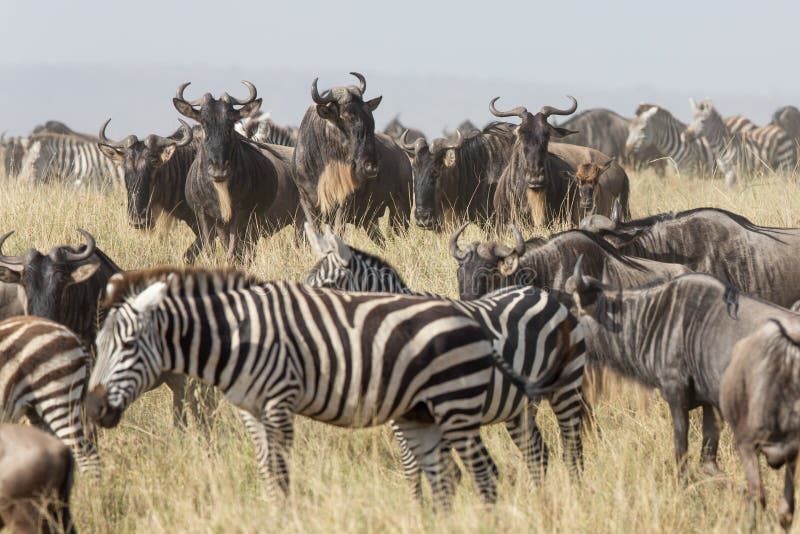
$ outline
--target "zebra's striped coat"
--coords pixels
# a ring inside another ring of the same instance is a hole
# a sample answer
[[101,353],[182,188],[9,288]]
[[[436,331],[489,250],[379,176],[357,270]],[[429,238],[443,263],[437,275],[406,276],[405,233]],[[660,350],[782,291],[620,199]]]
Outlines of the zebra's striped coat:
[[82,136],[75,135],[49,134],[39,134],[30,138],[30,145],[23,160],[19,176],[21,180],[37,183],[53,181],[71,180],[75,186],[92,185],[102,187],[112,186],[123,182],[123,173],[119,166],[104,156],[96,143]]
[[0,322],[0,421],[15,423],[25,415],[34,423],[52,432],[67,446],[73,450],[82,469],[94,473],[99,469],[99,458],[94,446],[87,438],[81,419],[81,407],[88,375],[88,355],[80,339],[67,328],[50,320],[31,316],[19,316]]
[[[245,420],[255,442],[260,468],[270,490],[288,491],[287,455],[293,438],[293,416],[297,414],[340,427],[365,427],[395,420],[409,440],[409,444],[428,475],[439,503],[448,506],[454,491],[454,463],[440,455],[445,443],[455,449],[471,472],[485,501],[493,502],[496,497],[494,478],[497,471],[481,440],[479,430],[486,391],[496,359],[483,328],[445,300],[395,295],[351,294],[286,282],[263,283],[236,271],[179,270],[166,268],[121,275],[112,279],[107,292],[112,306],[98,340],[98,361],[91,375],[88,408],[90,415],[105,426],[116,426],[123,411],[166,369],[186,373],[218,387],[229,401],[249,414]],[[549,384],[541,381],[530,392],[544,391]]]
[[[558,419],[564,443],[565,458],[569,458],[574,474],[582,467],[580,427],[584,411],[582,396],[583,369],[585,361],[585,348],[583,330],[575,317],[561,304],[542,290],[527,286],[505,288],[475,300],[465,302],[446,299],[485,327],[491,334],[497,351],[515,369],[519,369],[528,380],[539,380],[543,375],[554,374],[561,376],[563,386],[550,395],[549,399]],[[306,283],[314,287],[328,287],[342,290],[415,294],[405,284],[393,267],[379,258],[348,246],[327,229],[325,237],[316,234],[307,224],[306,231],[313,248],[319,259],[306,278]],[[494,371],[483,413],[482,425],[505,422],[512,439],[522,452],[532,475],[538,481],[547,467],[548,452],[535,421],[537,403],[530,403],[516,392],[512,383],[500,371]],[[395,427],[407,476],[411,481],[414,494],[420,496],[418,469],[414,465],[414,458],[405,446],[403,434]],[[437,295],[423,294],[436,298],[444,298]]]

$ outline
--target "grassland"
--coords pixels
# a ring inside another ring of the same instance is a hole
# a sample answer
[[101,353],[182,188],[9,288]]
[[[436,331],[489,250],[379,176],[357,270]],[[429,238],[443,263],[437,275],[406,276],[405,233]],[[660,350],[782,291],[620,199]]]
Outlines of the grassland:
[[[693,417],[690,438],[692,477],[686,486],[677,482],[673,458],[672,434],[666,405],[653,394],[625,384],[616,384],[595,403],[599,430],[585,436],[586,470],[580,483],[572,482],[562,461],[555,420],[547,407],[538,416],[554,458],[544,486],[534,487],[516,450],[501,427],[485,429],[489,449],[502,471],[497,506],[482,506],[469,480],[461,485],[453,512],[439,515],[411,500],[401,475],[396,448],[386,427],[350,432],[299,418],[293,455],[291,497],[278,505],[267,503],[257,475],[253,449],[235,411],[224,402],[219,405],[218,422],[209,440],[193,426],[184,433],[172,428],[168,389],[148,393],[127,412],[118,428],[98,434],[105,470],[101,482],[78,478],[74,492],[74,514],[82,532],[424,532],[725,532],[744,529],[747,524],[743,477],[726,429],[720,451],[721,465],[734,482],[732,488],[703,476],[697,467],[700,442],[699,417]],[[178,224],[168,233],[134,231],[126,222],[122,190],[106,195],[55,186],[32,187],[5,182],[0,188],[0,231],[18,230],[5,246],[7,253],[18,253],[32,246],[46,252],[53,244],[79,242],[76,226],[92,231],[102,248],[125,269],[179,261],[192,238],[188,229]],[[631,207],[635,216],[701,206],[716,206],[734,210],[761,224],[781,226],[797,225],[800,203],[797,184],[784,178],[768,178],[727,191],[720,181],[700,181],[633,174]],[[456,295],[455,265],[447,252],[447,234],[435,234],[412,228],[406,238],[391,238],[382,254],[398,268],[411,287]],[[252,271],[265,278],[301,279],[314,261],[310,251],[293,247],[290,231],[285,230],[275,238],[261,241]],[[379,253],[362,232],[350,229],[344,237],[356,246]],[[766,481],[773,509],[782,477],[767,471]],[[760,523],[765,530],[778,528],[773,516],[767,514]],[[477,240],[480,231],[472,227],[467,234]],[[221,258],[202,258],[205,263],[221,263]]]

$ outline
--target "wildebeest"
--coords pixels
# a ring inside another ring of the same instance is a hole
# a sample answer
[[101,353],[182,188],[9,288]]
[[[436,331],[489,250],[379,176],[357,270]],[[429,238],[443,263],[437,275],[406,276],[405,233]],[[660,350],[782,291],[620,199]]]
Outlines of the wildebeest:
[[771,124],[781,127],[795,142],[796,144],[800,144],[800,110],[794,106],[791,105],[782,107],[775,111],[772,117]]
[[[603,164],[610,158],[593,148],[550,142],[551,137],[561,138],[575,132],[550,125],[547,120],[551,115],[571,115],[577,108],[577,101],[571,97],[572,107],[562,110],[547,105],[534,115],[521,105],[509,111],[498,111],[494,106],[499,96],[490,102],[490,111],[497,117],[519,117],[522,123],[514,129],[515,138],[508,163],[499,180],[494,200],[494,206],[500,222],[521,220],[538,225],[544,225],[561,222],[578,224],[579,218],[577,187],[567,173],[574,174],[577,164],[589,162]],[[608,179],[627,182],[627,174],[615,161],[608,173]]]
[[407,130],[406,138],[408,142],[414,142],[418,139],[424,139],[427,141],[425,134],[420,130],[413,128],[408,128],[400,121],[399,116],[396,115],[383,129],[383,133],[396,140],[399,140]]
[[741,294],[734,288],[709,275],[694,273],[635,289],[621,289],[584,274],[579,260],[565,290],[573,294],[586,334],[589,357],[595,363],[606,366],[646,386],[658,389],[669,406],[673,422],[676,460],[680,469],[684,473],[687,449],[689,410],[698,407],[703,407],[703,442],[701,459],[704,469],[713,474],[720,473],[716,460],[719,432],[715,411],[720,407],[720,384],[736,343],[755,331],[769,318],[798,323],[800,315],[765,301]]
[[405,154],[389,136],[375,132],[373,112],[381,102],[382,96],[363,101],[367,83],[361,74],[351,72],[359,81],[359,86],[335,87],[319,94],[316,78],[312,84],[311,95],[314,103],[306,112],[300,126],[293,164],[294,175],[306,215],[314,225],[319,219],[334,223],[335,230],[340,234],[343,223],[350,222],[363,227],[373,241],[382,245],[384,238],[378,226],[378,218],[389,208],[389,224],[396,233],[407,230],[410,218],[412,189],[411,166]]
[[243,81],[250,93],[246,100],[240,100],[225,93],[215,100],[209,92],[195,101],[185,101],[183,94],[188,82],[178,88],[173,104],[181,114],[201,124],[204,134],[187,177],[186,198],[198,219],[204,244],[212,244],[217,234],[221,238],[229,261],[241,262],[251,258],[260,232],[266,225],[269,210],[276,196],[280,173],[290,172],[283,162],[260,151],[235,130],[235,123],[257,112],[263,102],[257,98],[256,88],[249,82]]
[[694,271],[711,274],[735,287],[742,292],[788,307],[800,299],[800,260],[794,252],[800,248],[800,229],[764,227],[756,225],[742,216],[716,208],[697,208],[673,214],[665,213],[627,222],[596,216],[584,221],[581,227],[589,231],[595,231],[623,254],[658,261],[682,264]]
[[792,524],[795,506],[795,476],[798,450],[800,446],[800,412],[797,407],[800,396],[800,328],[796,319],[792,321],[772,317],[760,328],[734,345],[730,363],[722,377],[720,400],[722,414],[732,427],[736,448],[747,479],[752,515],[757,503],[765,508],[766,498],[760,472],[759,454],[763,454],[771,468],[778,469],[785,464],[784,492],[779,504],[779,519],[785,530]]
[[463,134],[459,131],[455,142],[440,138],[434,139],[430,145],[422,138],[409,145],[404,135],[399,142],[412,159],[415,200],[415,219],[418,226],[439,231],[446,219],[471,221],[485,224],[493,214],[492,203],[497,181],[506,165],[513,141],[513,133],[502,125],[491,124],[483,130]]
[[564,285],[571,274],[579,257],[585,256],[585,269],[593,276],[602,277],[604,272],[614,280],[619,280],[624,287],[635,287],[658,280],[691,272],[686,268],[680,265],[652,261],[624,256],[600,238],[582,230],[572,230],[556,234],[548,240],[537,238],[525,241],[517,228],[512,227],[515,237],[515,244],[513,248],[492,241],[472,243],[462,248],[458,244],[458,238],[467,225],[465,224],[452,235],[449,244],[450,255],[458,262],[457,276],[460,298],[464,300],[472,300],[499,288],[515,285],[531,285],[547,290],[564,299],[565,304],[572,305],[568,296],[563,294]]
[[0,282],[0,321],[12,316],[25,315],[26,297],[22,285],[11,283]]
[[121,166],[127,194],[127,214],[129,223],[136,229],[152,229],[160,218],[175,219],[185,222],[195,234],[195,242],[185,251],[184,260],[188,263],[192,263],[202,247],[201,231],[195,215],[185,198],[186,177],[195,157],[198,141],[194,142],[193,130],[184,121],[178,131],[167,138],[152,134],[141,140],[136,135],[130,135],[118,142],[108,139],[105,132],[110,119],[100,128],[98,145],[102,152]]
[[12,424],[0,424],[0,528],[7,527],[14,533],[55,532],[76,533],[69,506],[74,476],[74,459],[69,449],[56,438],[34,427]]
[[[588,163],[583,163],[577,166],[575,173],[569,175],[577,184],[579,196],[579,206],[581,214],[581,219],[592,214],[611,214],[614,205],[628,207],[629,191],[629,184],[627,180],[619,180],[620,174],[608,176],[607,172],[615,160],[611,159],[604,164]],[[631,216],[627,210],[623,215],[626,220]]]
[[[121,268],[97,246],[94,238],[88,231],[78,229],[87,242],[78,248],[66,246],[53,247],[47,256],[32,248],[19,256],[6,256],[1,249],[13,231],[0,236],[0,281],[9,284],[16,284],[24,291],[27,301],[27,314],[47,318],[66,326],[80,337],[87,348],[93,347],[102,312],[98,307],[107,283],[114,274],[122,272]],[[173,418],[176,426],[185,426],[184,399],[188,396],[184,376],[169,374],[159,384],[166,383],[173,393]],[[189,405],[195,417],[202,421],[206,414],[201,414],[193,395],[188,391]]]
[[464,119],[454,130],[443,130],[443,134],[446,139],[452,141],[457,139],[458,132],[461,132],[462,135],[465,135],[475,130],[479,129],[470,119]]

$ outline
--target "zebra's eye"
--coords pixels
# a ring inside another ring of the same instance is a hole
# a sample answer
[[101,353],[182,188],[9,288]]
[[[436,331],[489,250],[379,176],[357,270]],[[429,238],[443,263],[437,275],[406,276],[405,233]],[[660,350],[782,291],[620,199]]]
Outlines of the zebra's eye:
[[121,340],[121,349],[124,350],[131,350],[135,347],[136,343],[136,339],[134,338],[124,338],[122,339]]

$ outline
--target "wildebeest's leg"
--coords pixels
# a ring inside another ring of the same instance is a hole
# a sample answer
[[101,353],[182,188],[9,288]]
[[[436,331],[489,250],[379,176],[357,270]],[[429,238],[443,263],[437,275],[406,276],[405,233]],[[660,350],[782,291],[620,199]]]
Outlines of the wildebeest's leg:
[[714,407],[708,404],[702,405],[703,417],[703,434],[701,456],[701,463],[705,472],[713,476],[720,476],[724,477],[724,473],[720,469],[717,462],[717,453],[720,435],[719,423],[717,417]]
[[757,504],[764,508],[766,503],[766,499],[762,482],[757,451],[755,449],[752,444],[744,443],[739,443],[737,446],[737,451],[747,480],[750,512],[750,523],[751,530],[755,528]]
[[204,248],[208,247],[212,255],[216,249],[216,229],[212,220],[202,215],[198,215],[198,227],[199,233],[197,238],[184,255],[184,261],[189,264],[193,263]]
[[668,404],[672,416],[674,437],[675,457],[680,477],[684,478],[686,474],[686,459],[688,448],[688,436],[689,414],[688,402],[684,390],[675,388],[671,391],[663,391],[664,397]]
[[185,252],[183,258],[184,262],[188,264],[193,264],[197,257],[203,249],[204,241],[202,232],[199,225],[196,221],[189,224],[190,228],[194,233],[195,237],[194,241]]
[[372,216],[364,221],[364,227],[370,239],[378,246],[382,248],[385,246],[385,238],[380,229],[378,224],[378,220],[376,216]]
[[549,451],[535,420],[538,407],[537,402],[530,402],[526,408],[518,415],[505,423],[512,440],[522,453],[526,465],[534,481],[537,485],[541,484],[548,467]]
[[[187,398],[186,392],[187,378],[185,375],[173,373],[163,373],[160,382],[166,385],[172,391],[173,419],[173,424],[176,428],[185,429],[187,425],[187,418],[185,410],[185,406]],[[196,402],[192,395],[188,399],[193,412],[197,411]]]
[[778,507],[779,518],[781,526],[787,531],[792,524],[795,505],[795,476],[797,456],[787,461],[785,465],[784,487],[783,496]]

